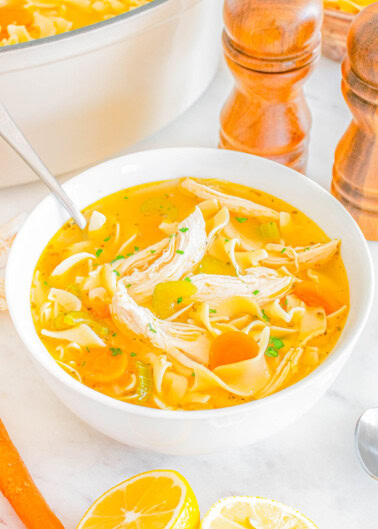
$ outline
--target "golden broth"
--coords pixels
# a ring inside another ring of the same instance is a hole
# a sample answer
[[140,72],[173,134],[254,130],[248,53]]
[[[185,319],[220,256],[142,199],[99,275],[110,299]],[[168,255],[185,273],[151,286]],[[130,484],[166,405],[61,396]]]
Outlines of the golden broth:
[[[82,231],[70,220],[51,239],[36,265],[31,295],[32,314],[38,334],[49,352],[66,371],[86,385],[109,396],[140,405],[172,409],[210,409],[239,404],[284,388],[305,377],[325,359],[336,344],[342,330],[348,310],[349,294],[346,272],[338,250],[324,263],[301,267],[295,271],[293,265],[268,267],[277,278],[291,281],[290,274],[294,273],[296,278],[287,290],[277,296],[284,320],[291,310],[295,316],[290,323],[279,319],[273,300],[260,306],[259,315],[242,308],[227,320],[215,305],[196,302],[191,306],[196,274],[223,274],[237,279],[237,273],[229,258],[221,259],[213,248],[230,240],[220,230],[201,261],[174,283],[156,285],[154,293],[139,305],[161,316],[157,323],[185,307],[190,307],[175,319],[179,323],[199,326],[213,349],[217,335],[250,328],[249,335],[261,346],[263,332],[269,333],[269,344],[262,359],[267,383],[252,394],[229,391],[219,384],[199,382],[203,368],[189,362],[181,363],[174,355],[154,345],[155,334],[143,335],[121,329],[109,308],[114,293],[104,280],[92,279],[97,275],[103,277],[105,266],[115,268],[145,249],[163,240],[181,236],[176,224],[188,219],[197,204],[202,204],[207,227],[214,221],[201,199],[181,187],[178,181],[166,181],[132,187],[105,197],[83,210],[88,221],[95,210],[106,217],[106,223],[95,232]],[[290,214],[279,228],[281,246],[268,254],[283,257],[293,247],[302,255],[315,244],[326,243],[330,240],[317,225],[302,213],[276,197],[236,184],[212,180],[200,181],[227,194],[244,198],[272,209]],[[240,236],[248,238],[258,252],[271,247],[261,234],[261,221],[230,212],[230,223]],[[106,346],[89,347],[41,334],[43,329],[53,332],[65,331],[86,322]],[[49,299],[51,288],[68,291],[80,300],[80,309],[72,312],[62,309],[58,301]],[[68,257],[86,251],[97,257],[82,261],[61,275],[51,275],[55,268]],[[326,329],[306,341],[304,315],[319,318]],[[307,292],[301,292],[298,285],[309,284],[325,294],[327,299],[317,298]],[[211,323],[211,333],[197,314],[205,309]],[[165,370],[155,364],[161,356],[171,365]],[[239,248],[236,256],[241,260],[251,255]],[[122,281],[122,274],[115,270],[117,285]],[[261,260],[251,273],[265,265]],[[172,226],[172,233],[169,237],[162,229],[169,231]],[[232,380],[226,370],[225,380]],[[156,250],[150,250],[153,259]],[[149,323],[150,331],[156,332]],[[93,284],[85,286],[86,280]]]
[[0,46],[15,44],[54,35],[86,26],[103,21],[147,4],[154,0],[26,0],[0,0]]

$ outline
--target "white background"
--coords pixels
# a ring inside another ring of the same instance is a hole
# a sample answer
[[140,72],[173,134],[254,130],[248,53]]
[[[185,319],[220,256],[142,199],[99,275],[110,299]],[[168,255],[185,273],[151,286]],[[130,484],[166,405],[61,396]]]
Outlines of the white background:
[[[367,407],[378,406],[378,336],[377,313],[378,303],[376,299],[371,317],[351,359],[331,389],[307,415],[279,434],[257,445],[223,454],[198,457],[168,457],[135,450],[108,439],[85,425],[68,411],[44,385],[31,363],[24,347],[17,336],[7,313],[0,313],[0,415],[39,487],[67,529],[74,529],[81,516],[93,500],[105,490],[136,473],[155,468],[173,468],[183,473],[191,483],[198,498],[202,514],[219,498],[226,495],[245,494],[275,498],[291,505],[306,514],[322,529],[378,529],[378,484],[365,474],[356,460],[353,437],[356,420]],[[320,65],[305,87],[313,117],[308,175],[329,190],[335,146],[350,121],[350,114],[342,98],[340,88],[340,65],[322,58]],[[231,79],[223,65],[209,90],[185,115],[153,137],[135,146],[130,151],[160,147],[183,146],[217,146],[219,113],[231,85]],[[37,183],[0,191],[0,223],[22,211],[31,209],[47,192],[42,185]],[[5,500],[0,495],[0,528],[18,529],[23,527]],[[375,263],[378,263],[378,243],[370,243]]]

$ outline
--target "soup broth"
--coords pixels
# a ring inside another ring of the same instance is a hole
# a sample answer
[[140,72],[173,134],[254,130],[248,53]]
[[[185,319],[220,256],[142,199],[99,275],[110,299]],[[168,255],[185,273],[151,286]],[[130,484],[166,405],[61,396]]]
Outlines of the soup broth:
[[147,4],[154,0],[21,0],[0,0],[0,46],[11,45],[51,36],[103,21]]
[[139,185],[107,196],[83,210],[89,227],[83,232],[71,220],[64,225],[49,242],[36,267],[31,292],[31,309],[36,329],[47,350],[65,371],[90,388],[125,402],[157,408],[190,410],[220,408],[259,399],[290,386],[309,374],[330,354],[340,335],[348,313],[349,297],[347,275],[339,252],[340,240],[330,240],[312,220],[282,200],[257,190],[225,181],[184,179]]

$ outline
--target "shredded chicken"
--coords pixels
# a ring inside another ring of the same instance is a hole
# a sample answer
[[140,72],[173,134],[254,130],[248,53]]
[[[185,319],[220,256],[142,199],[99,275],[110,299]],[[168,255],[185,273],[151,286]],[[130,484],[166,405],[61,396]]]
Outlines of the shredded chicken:
[[203,364],[207,364],[210,344],[206,331],[194,325],[187,324],[162,320],[154,316],[150,310],[137,304],[129,294],[123,283],[119,280],[114,298],[113,299],[111,309],[113,319],[120,331],[126,333],[131,332],[147,340],[155,347],[168,352],[176,348],[183,352],[192,359]]
[[279,221],[279,212],[267,207],[255,203],[249,200],[223,193],[205,185],[199,183],[187,177],[181,184],[181,186],[194,195],[204,200],[212,199],[216,199],[222,207],[226,207],[231,211],[238,214],[245,215],[248,217],[257,218],[263,221]]
[[200,274],[191,277],[191,282],[196,286],[197,291],[193,296],[193,300],[198,301],[206,301],[219,303],[225,299],[235,296],[246,296],[251,297],[260,304],[267,303],[287,293],[293,284],[293,278],[290,276],[282,276],[273,270],[263,267],[256,267],[247,274],[239,277],[220,275]]
[[177,233],[154,245],[141,251],[122,262],[117,269],[122,276],[123,285],[129,285],[128,292],[138,303],[142,303],[152,295],[155,285],[161,282],[177,280],[192,269],[203,259],[207,246],[207,238],[203,216],[201,211],[197,206],[194,212],[179,224]]
[[[334,239],[327,243],[311,245],[306,247],[287,248],[284,253],[280,252],[285,248],[281,245],[276,245],[279,252],[276,256],[271,254],[267,259],[263,259],[263,263],[268,266],[274,266],[276,267],[288,265],[294,262],[296,259],[299,266],[306,267],[311,267],[317,265],[321,265],[325,263],[334,256],[338,249],[340,244],[340,239]],[[293,251],[293,257],[288,249],[289,250]],[[269,246],[266,247],[269,253]]]

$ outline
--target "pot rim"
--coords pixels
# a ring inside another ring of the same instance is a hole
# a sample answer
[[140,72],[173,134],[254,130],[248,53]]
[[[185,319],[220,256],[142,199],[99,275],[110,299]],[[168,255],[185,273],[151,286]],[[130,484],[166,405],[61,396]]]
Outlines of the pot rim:
[[136,16],[141,16],[150,10],[168,2],[172,2],[176,0],[154,0],[153,2],[113,17],[109,19],[68,31],[54,35],[49,37],[45,37],[21,43],[0,47],[0,54],[13,53],[20,50],[38,47],[54,42],[72,39],[76,36],[85,34],[89,32],[97,31]]

